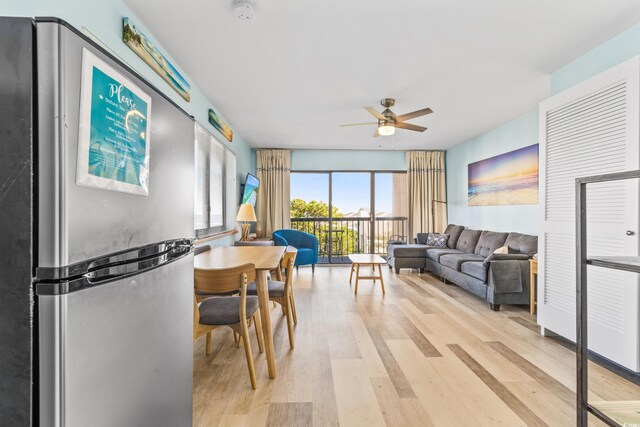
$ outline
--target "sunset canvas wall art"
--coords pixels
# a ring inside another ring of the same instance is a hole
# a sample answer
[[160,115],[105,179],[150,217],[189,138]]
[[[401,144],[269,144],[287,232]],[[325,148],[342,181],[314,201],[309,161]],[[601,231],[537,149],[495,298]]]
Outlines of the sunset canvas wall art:
[[468,206],[538,204],[538,179],[539,175],[538,162],[538,144],[536,144],[473,163],[468,164]]

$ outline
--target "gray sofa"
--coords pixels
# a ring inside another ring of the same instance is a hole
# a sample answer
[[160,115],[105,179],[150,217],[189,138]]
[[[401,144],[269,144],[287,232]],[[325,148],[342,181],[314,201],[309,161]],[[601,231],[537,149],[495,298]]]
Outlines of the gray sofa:
[[[445,282],[449,281],[488,301],[492,310],[498,311],[501,304],[529,304],[529,260],[537,251],[537,236],[526,235],[518,233],[506,233],[466,229],[462,226],[449,224],[444,233],[449,235],[446,248],[426,245],[426,234],[419,233],[414,244],[398,245],[389,245],[387,249],[387,264],[399,274],[400,268],[412,268],[430,272],[442,278]],[[504,246],[509,246],[509,254],[494,254],[495,250]]]

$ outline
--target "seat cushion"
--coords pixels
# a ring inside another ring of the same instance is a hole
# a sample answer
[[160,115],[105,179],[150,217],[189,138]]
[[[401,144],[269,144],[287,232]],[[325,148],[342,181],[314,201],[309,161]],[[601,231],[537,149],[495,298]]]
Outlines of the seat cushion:
[[485,258],[479,255],[473,254],[461,253],[463,254],[446,254],[441,256],[439,262],[443,265],[453,269],[457,271],[461,271],[461,267],[465,262],[472,261],[478,261],[482,262]]
[[504,244],[509,247],[510,253],[525,254],[532,256],[538,252],[538,236],[527,235],[518,233],[509,233],[509,234]]
[[452,249],[456,248],[456,245],[461,234],[464,229],[464,226],[457,225],[453,224],[449,224],[445,229],[444,234],[448,234],[449,236],[447,243],[447,247]]
[[456,249],[466,253],[473,254],[479,239],[482,232],[481,230],[476,230],[466,229],[461,232],[459,239],[456,244]]
[[482,262],[478,262],[472,261],[470,262],[464,262],[461,267],[461,272],[478,279],[486,283],[487,275],[487,268]]
[[463,252],[455,249],[440,248],[436,248],[438,249],[427,249],[427,258],[428,258],[434,261],[439,262],[441,256],[445,255],[446,254],[460,254]]
[[495,232],[489,231],[482,231],[474,252],[475,254],[480,255],[486,258],[493,253],[497,249],[503,246],[506,239],[507,239],[508,233]]
[[422,244],[409,244],[407,245],[390,245],[388,249],[388,257],[409,258],[426,257],[426,250],[433,247]]
[[[274,297],[279,298],[284,296],[285,283],[283,282],[268,280],[268,292],[270,297]],[[257,295],[257,288],[255,282],[250,282],[247,287],[247,295]]]
[[[239,323],[240,319],[240,297],[234,296],[229,297],[215,297],[206,299],[199,305],[200,323],[207,325],[229,325]],[[257,296],[246,296],[246,308],[247,320],[254,315],[258,308],[258,300]]]

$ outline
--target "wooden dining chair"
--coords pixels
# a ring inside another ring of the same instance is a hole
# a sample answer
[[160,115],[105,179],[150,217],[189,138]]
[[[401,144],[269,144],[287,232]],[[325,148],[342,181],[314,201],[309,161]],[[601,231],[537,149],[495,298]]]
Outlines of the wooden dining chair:
[[[253,319],[260,353],[264,352],[264,348],[258,301],[257,296],[247,296],[247,286],[249,281],[254,281],[256,276],[254,264],[246,264],[237,267],[222,269],[195,269],[194,274],[195,290],[210,296],[197,305],[197,295],[194,293],[194,340],[206,334],[206,354],[209,355],[211,351],[211,332],[219,327],[228,326],[243,339],[245,352],[252,388],[256,390],[256,378],[249,336],[249,320]],[[239,296],[227,296],[230,294],[239,290]],[[225,296],[214,296],[210,295],[227,295]]]
[[[281,305],[284,315],[286,316],[290,346],[293,350],[294,346],[293,324],[297,325],[297,315],[295,309],[295,301],[293,291],[293,270],[297,251],[286,251],[280,264],[286,269],[286,274],[284,282],[268,280],[268,284],[269,300],[273,301]],[[247,286],[247,293],[250,295],[257,295],[257,289],[254,281]]]

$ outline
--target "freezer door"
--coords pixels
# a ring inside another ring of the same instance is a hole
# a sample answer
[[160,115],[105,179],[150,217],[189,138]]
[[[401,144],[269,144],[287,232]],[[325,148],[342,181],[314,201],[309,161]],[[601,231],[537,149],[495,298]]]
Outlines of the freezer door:
[[193,325],[193,254],[189,254],[164,266],[119,280],[62,295],[39,295],[40,359],[40,426],[190,426],[192,419],[192,347]]
[[[39,196],[38,217],[38,266],[43,267],[55,267],[69,265],[91,258],[124,249],[177,238],[188,238],[194,235],[193,219],[194,129],[193,119],[187,115],[140,79],[67,27],[58,23],[37,21],[38,105],[39,138],[38,185]],[[152,98],[151,114],[149,195],[143,196],[76,185],[77,150],[78,146],[81,69],[83,47],[112,66]]]

